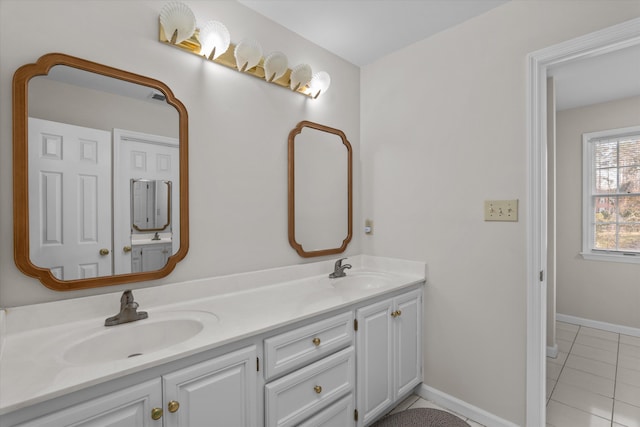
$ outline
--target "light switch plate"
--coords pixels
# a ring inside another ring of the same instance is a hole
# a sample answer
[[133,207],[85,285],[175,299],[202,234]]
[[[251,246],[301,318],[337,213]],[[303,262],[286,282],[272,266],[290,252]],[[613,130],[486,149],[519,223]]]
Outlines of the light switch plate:
[[485,221],[518,221],[518,199],[514,200],[486,200],[484,203],[484,217]]
[[365,226],[364,231],[365,229],[365,234],[372,235],[373,233],[373,220],[369,219],[365,219]]

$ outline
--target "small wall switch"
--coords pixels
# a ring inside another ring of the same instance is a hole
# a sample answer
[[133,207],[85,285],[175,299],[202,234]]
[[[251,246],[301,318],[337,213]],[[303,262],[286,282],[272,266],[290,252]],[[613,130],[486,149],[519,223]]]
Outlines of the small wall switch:
[[372,235],[373,233],[373,220],[369,219],[366,219],[365,222],[365,229],[364,227],[365,234]]
[[518,221],[518,199],[514,200],[486,200],[484,203],[484,221]]

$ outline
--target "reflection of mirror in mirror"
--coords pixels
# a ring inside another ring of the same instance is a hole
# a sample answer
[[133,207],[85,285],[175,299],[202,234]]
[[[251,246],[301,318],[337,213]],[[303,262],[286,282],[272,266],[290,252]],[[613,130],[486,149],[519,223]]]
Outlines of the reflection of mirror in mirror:
[[290,241],[301,256],[316,256],[343,252],[351,237],[351,147],[341,131],[309,122],[302,122],[290,135],[289,147],[290,151],[290,185],[293,189],[293,203],[290,199]]
[[140,232],[159,231],[170,231],[171,209],[171,181],[157,180],[131,179],[131,196],[132,228],[136,231]]
[[[45,284],[54,289],[65,290],[122,283],[166,276],[186,253],[188,240],[181,238],[181,230],[187,230],[187,224],[181,222],[181,213],[187,213],[187,206],[181,203],[182,177],[186,175],[187,111],[162,82],[61,54],[44,55],[37,63],[21,67],[14,76],[14,170],[29,169],[24,175],[16,172],[14,188],[16,263],[25,273],[38,277]],[[147,206],[155,211],[146,223],[133,232],[131,184],[133,177],[152,183],[154,203]],[[132,267],[134,248],[147,243],[163,243],[162,256],[148,263],[145,269]],[[126,276],[141,271],[153,271],[137,278]],[[25,222],[19,212],[25,212]],[[104,282],[100,278],[114,278]]]

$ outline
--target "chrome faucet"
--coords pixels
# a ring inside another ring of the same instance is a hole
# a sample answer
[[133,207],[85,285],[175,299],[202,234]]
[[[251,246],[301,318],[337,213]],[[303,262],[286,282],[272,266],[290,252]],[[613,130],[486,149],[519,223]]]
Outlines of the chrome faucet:
[[148,317],[148,313],[143,311],[137,312],[139,304],[135,301],[131,290],[125,290],[120,300],[121,304],[120,311],[117,315],[110,317],[105,320],[105,326],[112,326],[144,319]]
[[329,273],[329,278],[335,278],[344,277],[347,275],[344,271],[345,269],[349,269],[353,267],[349,264],[342,265],[342,261],[348,259],[346,258],[341,258],[335,262],[334,268],[334,272],[330,274]]

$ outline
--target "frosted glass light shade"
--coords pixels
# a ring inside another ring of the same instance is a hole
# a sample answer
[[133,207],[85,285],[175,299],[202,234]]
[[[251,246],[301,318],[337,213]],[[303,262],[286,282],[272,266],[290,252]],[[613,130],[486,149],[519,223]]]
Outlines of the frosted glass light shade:
[[325,93],[328,89],[331,83],[331,79],[329,74],[325,71],[321,71],[314,74],[309,84],[310,94],[314,99]]
[[295,91],[309,83],[312,78],[312,70],[309,64],[299,64],[292,69],[290,80],[290,88]]
[[262,57],[262,49],[260,45],[257,41],[245,39],[236,46],[234,53],[238,70],[243,71],[249,70],[257,65]]
[[230,34],[225,25],[217,21],[207,21],[200,30],[199,36],[201,47],[201,54],[210,59],[214,59],[226,52],[230,44]]
[[188,39],[194,34],[196,27],[196,20],[195,16],[191,10],[186,4],[179,2],[169,2],[160,10],[160,21],[166,37],[174,44],[178,44]]
[[288,66],[288,60],[285,54],[281,52],[273,52],[267,56],[264,62],[265,79],[269,82],[276,80],[283,76],[287,70]]

